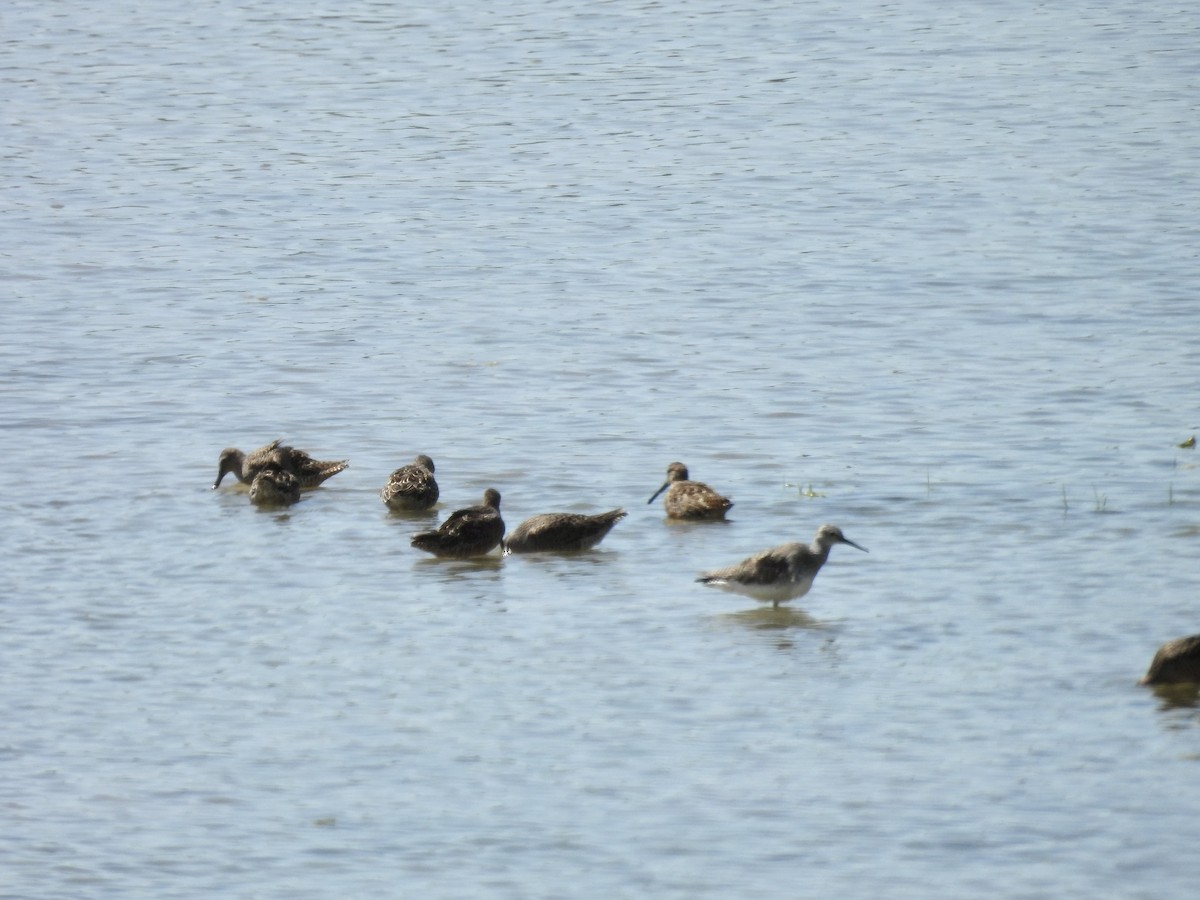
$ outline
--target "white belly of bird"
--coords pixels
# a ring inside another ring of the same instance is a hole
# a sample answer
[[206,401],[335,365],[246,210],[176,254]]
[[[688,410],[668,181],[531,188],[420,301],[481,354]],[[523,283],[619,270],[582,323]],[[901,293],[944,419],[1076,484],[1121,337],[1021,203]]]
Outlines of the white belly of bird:
[[816,574],[797,580],[787,580],[765,583],[752,583],[733,580],[715,580],[710,584],[723,590],[750,597],[761,602],[780,603],[804,596],[810,589]]

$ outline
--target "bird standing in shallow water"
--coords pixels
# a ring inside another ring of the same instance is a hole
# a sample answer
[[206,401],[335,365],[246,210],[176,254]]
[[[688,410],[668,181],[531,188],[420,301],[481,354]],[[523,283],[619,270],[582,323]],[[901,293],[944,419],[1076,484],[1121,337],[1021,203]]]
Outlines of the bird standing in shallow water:
[[250,488],[249,495],[250,501],[261,507],[290,505],[299,501],[301,491],[299,481],[293,474],[273,469],[262,469],[255,477]]
[[278,439],[248,454],[236,448],[227,448],[220,454],[218,475],[212,487],[217,489],[226,474],[232,473],[242,484],[252,484],[258,473],[265,469],[273,469],[294,475],[302,488],[312,488],[348,467],[348,461],[321,461],[313,459],[308,453],[283,444]]
[[499,511],[501,496],[495,489],[490,488],[485,491],[481,505],[455,511],[440,526],[436,531],[425,532],[414,535],[411,541],[412,546],[440,557],[462,559],[485,555],[500,545],[503,538],[505,527]]
[[626,513],[624,509],[615,509],[608,512],[592,515],[565,513],[550,513],[538,515],[525,520],[506,537],[504,544],[507,553],[524,553],[553,551],[564,552],[587,550],[599,543]]
[[701,583],[750,597],[761,602],[771,602],[774,606],[805,595],[809,590],[818,572],[827,559],[832,545],[842,543],[867,552],[865,548],[846,538],[837,526],[826,524],[819,528],[812,544],[788,543],[758,553],[734,565],[704,573],[695,580]]
[[381,491],[381,498],[390,509],[400,511],[421,511],[430,509],[435,505],[439,497],[439,489],[434,476],[434,464],[431,458],[423,454],[417,456],[412,464],[404,466],[392,472],[387,483]]
[[665,489],[664,507],[668,518],[677,519],[706,520],[724,519],[726,513],[733,504],[731,500],[719,494],[706,484],[689,480],[688,468],[679,462],[673,462],[667,468],[667,479],[647,502],[652,503]]

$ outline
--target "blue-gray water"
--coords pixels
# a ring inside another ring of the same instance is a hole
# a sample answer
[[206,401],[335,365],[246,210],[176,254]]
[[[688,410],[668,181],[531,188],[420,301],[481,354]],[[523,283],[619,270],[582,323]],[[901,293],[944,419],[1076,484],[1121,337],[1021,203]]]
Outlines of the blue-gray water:
[[[1200,715],[1134,684],[1161,640],[1200,631],[1200,456],[1177,445],[1200,428],[1199,14],[1191,4],[850,2],[455,2],[419,9],[388,3],[9,1],[0,16],[2,366],[0,644],[0,895],[25,898],[136,897],[1183,897],[1195,891]],[[500,489],[510,526],[535,512],[626,507],[630,514],[597,550],[579,556],[440,563],[408,547],[408,536],[491,487]],[[872,552],[838,547],[809,595],[782,614],[693,583],[694,574],[786,540],[805,540],[830,521]],[[254,448],[276,437],[352,466],[286,513],[259,512],[232,486],[209,491],[221,447]],[[674,459],[737,502],[726,525],[670,526],[647,500]],[[390,517],[376,495],[388,473],[422,451],[437,460],[443,503],[433,517]]]

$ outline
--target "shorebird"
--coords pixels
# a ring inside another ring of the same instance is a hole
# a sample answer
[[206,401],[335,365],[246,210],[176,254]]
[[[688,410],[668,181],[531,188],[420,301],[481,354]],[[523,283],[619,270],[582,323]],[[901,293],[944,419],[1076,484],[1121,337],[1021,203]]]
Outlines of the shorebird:
[[412,464],[401,467],[392,472],[380,495],[384,503],[392,510],[405,511],[419,511],[431,509],[439,499],[439,489],[434,476],[434,463],[430,457],[422,454],[417,456]]
[[525,553],[551,551],[565,552],[587,550],[599,543],[620,519],[626,516],[625,510],[619,508],[607,512],[591,515],[568,513],[549,513],[537,515],[522,522],[504,540],[505,553]]
[[254,478],[249,493],[250,501],[260,506],[286,506],[296,503],[300,498],[300,483],[295,475],[275,469],[261,469]]
[[828,558],[831,547],[835,544],[844,543],[866,552],[865,548],[846,538],[837,526],[826,524],[819,528],[811,545],[796,542],[784,544],[758,553],[734,565],[704,573],[695,580],[701,583],[750,597],[761,602],[771,602],[774,606],[805,595],[810,589],[817,574]]
[[677,519],[710,520],[723,519],[733,502],[715,491],[706,484],[689,480],[689,474],[685,465],[679,462],[673,462],[667,468],[667,479],[647,502],[651,503],[665,490],[664,506],[668,518]]
[[236,448],[227,448],[220,454],[218,475],[212,487],[217,489],[226,474],[232,473],[241,483],[252,484],[256,475],[261,471],[268,468],[290,473],[296,477],[301,488],[312,488],[348,467],[348,461],[321,461],[313,459],[308,453],[285,445],[278,439],[248,454]]
[[1139,684],[1150,685],[1189,683],[1200,683],[1200,635],[1194,635],[1167,642],[1158,649],[1145,676],[1140,680]]
[[440,557],[462,559],[485,555],[500,545],[505,531],[505,526],[499,511],[501,496],[495,489],[489,488],[484,493],[481,505],[455,511],[444,521],[436,531],[425,532],[414,535],[411,542],[412,546]]

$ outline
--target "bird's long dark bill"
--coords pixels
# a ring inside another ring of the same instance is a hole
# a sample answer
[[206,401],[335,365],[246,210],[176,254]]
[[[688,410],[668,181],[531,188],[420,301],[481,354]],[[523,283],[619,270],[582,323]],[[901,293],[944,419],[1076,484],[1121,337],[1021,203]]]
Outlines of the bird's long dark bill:
[[863,552],[869,552],[866,548],[852,541],[847,539],[843,539],[844,543],[856,548]]
[[647,502],[648,505],[653,502],[664,490],[668,488],[670,482],[668,481],[663,484],[651,497]]

